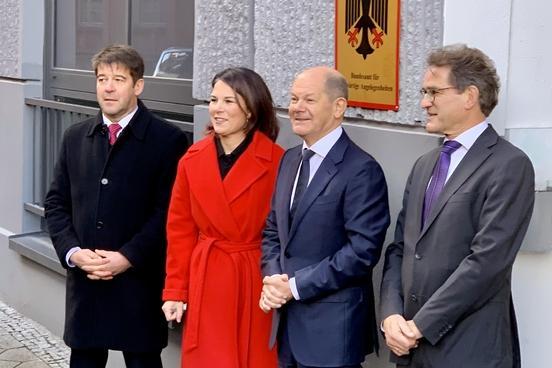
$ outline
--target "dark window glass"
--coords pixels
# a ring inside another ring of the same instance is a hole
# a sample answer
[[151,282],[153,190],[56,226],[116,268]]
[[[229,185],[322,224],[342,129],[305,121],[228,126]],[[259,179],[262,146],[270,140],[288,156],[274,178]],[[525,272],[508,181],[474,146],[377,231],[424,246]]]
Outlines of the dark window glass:
[[172,0],[140,0],[132,2],[132,20],[130,40],[132,45],[139,51],[145,60],[146,74],[160,77],[181,78],[192,79],[192,73],[194,26],[194,5],[192,1]]
[[145,75],[169,78],[192,78],[194,25],[194,2],[178,0],[134,0],[130,1],[96,0],[57,0],[55,8],[55,37],[54,67],[84,70],[91,70],[90,60],[97,51],[111,43],[122,43],[129,44],[136,48],[145,59]]

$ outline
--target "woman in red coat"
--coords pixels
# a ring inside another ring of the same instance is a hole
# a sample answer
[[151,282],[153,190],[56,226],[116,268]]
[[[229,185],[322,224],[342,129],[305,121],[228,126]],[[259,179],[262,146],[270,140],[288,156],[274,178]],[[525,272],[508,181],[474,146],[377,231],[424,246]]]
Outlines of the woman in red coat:
[[165,288],[163,292],[163,310],[168,320],[180,321],[187,303],[186,322],[183,340],[182,367],[191,368],[215,367],[220,368],[266,368],[277,367],[277,351],[268,349],[271,315],[263,313],[257,305],[262,286],[260,270],[260,248],[262,232],[269,209],[279,161],[284,150],[274,142],[279,131],[270,93],[261,77],[252,70],[244,68],[229,68],[217,74],[213,80],[209,109],[210,118],[209,135],[191,147],[180,161],[171,199],[167,224],[168,246]]

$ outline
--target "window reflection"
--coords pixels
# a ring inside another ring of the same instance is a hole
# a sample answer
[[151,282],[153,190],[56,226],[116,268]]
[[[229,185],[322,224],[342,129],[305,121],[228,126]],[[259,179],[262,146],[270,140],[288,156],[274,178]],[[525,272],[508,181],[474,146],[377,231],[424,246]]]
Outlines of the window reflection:
[[194,23],[194,2],[178,0],[131,0],[133,2],[101,0],[56,0],[55,19],[56,20],[54,66],[60,68],[91,70],[90,60],[97,51],[111,43],[127,43],[136,48],[144,58],[146,75],[168,78],[192,78]]
[[[146,66],[146,74],[164,77],[192,79],[192,54],[194,31],[194,5],[192,1],[172,0],[140,0],[133,3],[131,33],[131,43],[143,56]],[[167,68],[163,67],[162,63],[167,63]]]

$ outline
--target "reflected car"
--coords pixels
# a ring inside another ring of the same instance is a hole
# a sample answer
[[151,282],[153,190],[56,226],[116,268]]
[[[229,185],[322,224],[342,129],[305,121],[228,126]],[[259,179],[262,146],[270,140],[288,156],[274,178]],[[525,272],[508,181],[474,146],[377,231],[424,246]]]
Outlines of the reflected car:
[[191,79],[193,74],[193,48],[182,48],[172,47],[164,50],[161,53],[155,68],[153,75],[155,77],[172,78]]

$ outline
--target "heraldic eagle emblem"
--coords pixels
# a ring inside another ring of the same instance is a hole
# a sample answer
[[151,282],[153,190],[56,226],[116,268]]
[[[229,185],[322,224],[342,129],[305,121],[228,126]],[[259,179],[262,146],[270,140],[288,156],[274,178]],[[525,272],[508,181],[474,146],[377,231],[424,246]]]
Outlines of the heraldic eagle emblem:
[[[366,59],[368,55],[372,54],[375,50],[374,48],[378,48],[383,45],[384,39],[384,35],[387,35],[388,17],[388,0],[346,0],[345,17],[345,33],[348,39],[348,43],[351,47],[356,48],[356,52],[361,55]],[[359,33],[361,39],[359,43]]]

